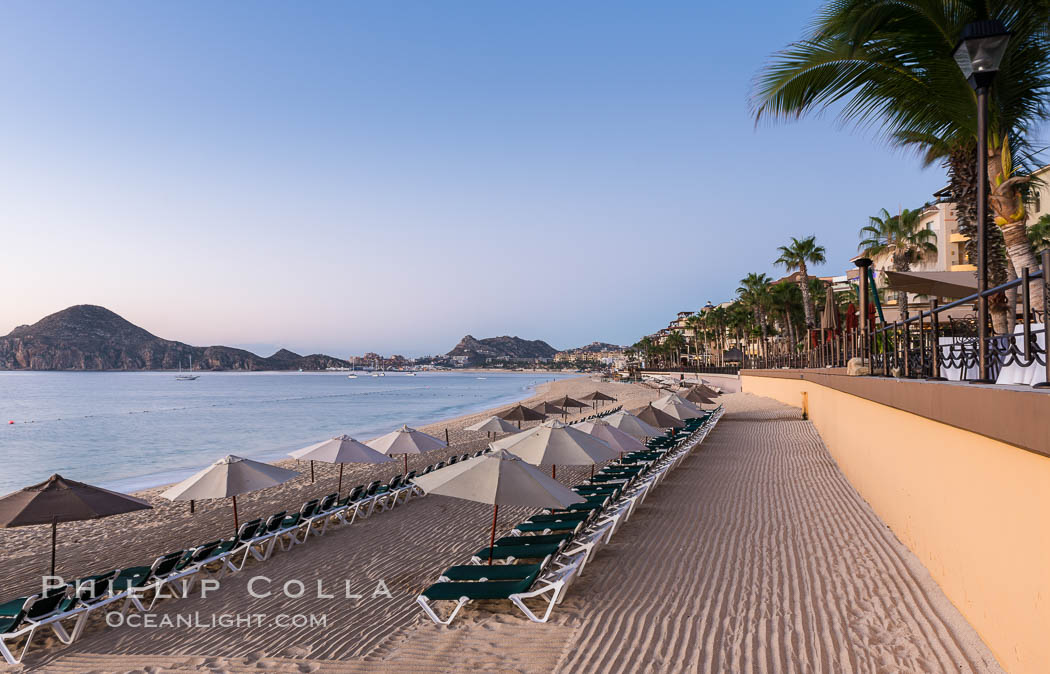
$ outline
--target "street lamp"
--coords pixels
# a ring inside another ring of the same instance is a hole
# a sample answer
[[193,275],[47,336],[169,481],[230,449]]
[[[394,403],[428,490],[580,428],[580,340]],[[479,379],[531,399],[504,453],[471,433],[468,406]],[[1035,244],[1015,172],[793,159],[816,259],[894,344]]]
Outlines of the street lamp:
[[997,20],[985,20],[966,25],[952,55],[970,84],[975,90],[977,98],[977,199],[978,275],[977,282],[978,294],[979,378],[977,382],[990,383],[988,356],[988,300],[984,294],[987,289],[987,253],[986,236],[988,184],[987,169],[987,133],[988,129],[987,108],[988,92],[1006,50],[1010,35],[1003,23]]

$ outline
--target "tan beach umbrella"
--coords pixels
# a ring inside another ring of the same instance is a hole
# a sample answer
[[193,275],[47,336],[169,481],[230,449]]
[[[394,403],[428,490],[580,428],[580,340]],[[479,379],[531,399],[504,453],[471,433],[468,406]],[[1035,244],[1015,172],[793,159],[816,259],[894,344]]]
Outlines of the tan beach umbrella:
[[567,411],[562,408],[545,401],[544,401],[531,408],[534,410],[546,416],[557,415],[564,415]]
[[519,430],[515,425],[495,415],[465,428],[465,430],[492,433],[510,433]]
[[546,417],[542,414],[524,406],[519,403],[505,412],[498,414],[500,418],[510,421],[516,421],[520,430],[522,421],[543,421]]
[[55,569],[58,523],[91,520],[151,508],[147,501],[90,485],[66,479],[56,473],[43,482],[29,486],[0,498],[0,527],[7,528],[44,524],[51,524],[52,542],[50,575],[55,575]]
[[339,474],[337,492],[341,493],[341,487],[344,463],[361,463],[372,464],[394,462],[392,458],[346,435],[341,435],[290,453],[292,457],[302,460],[309,460],[311,465],[311,483],[314,479],[313,462],[318,461],[328,463],[339,464]]
[[404,470],[407,475],[407,455],[412,454],[420,454],[448,446],[445,442],[427,434],[404,425],[401,428],[364,443],[369,447],[381,453],[388,455],[404,455]]
[[490,540],[490,551],[494,544],[499,505],[544,508],[565,508],[572,504],[585,502],[583,498],[519,457],[505,450],[497,449],[490,453],[445,467],[414,479],[414,483],[428,494],[448,496],[493,505],[493,516]]
[[681,428],[685,427],[685,423],[672,415],[649,404],[645,407],[633,412],[639,419],[653,426],[660,428]]
[[638,418],[638,417],[626,411],[620,411],[608,416],[603,419],[610,425],[628,434],[637,439],[641,439],[663,435],[663,431]]
[[604,419],[597,419],[592,421],[583,421],[572,425],[574,427],[598,438],[622,454],[637,451],[642,451],[646,449],[645,445],[636,438],[612,425]]
[[491,444],[494,448],[508,449],[524,460],[535,465],[550,465],[552,469],[552,477],[556,477],[556,465],[591,465],[618,458],[618,451],[600,439],[581,430],[564,424],[556,420],[550,420],[533,429],[514,435]]
[[670,396],[666,396],[651,404],[656,408],[671,415],[677,419],[682,420],[690,419],[703,416],[703,410],[673,394]]
[[597,406],[597,402],[602,401],[603,403],[609,401],[614,401],[617,399],[598,390],[596,390],[591,393],[585,395],[581,397],[581,400],[586,401],[590,401],[595,408]]
[[693,387],[688,389],[680,395],[683,399],[696,404],[713,404],[714,402],[697,387]]
[[701,383],[693,387],[694,389],[698,389],[700,393],[704,394],[708,396],[717,396],[721,394],[705,383],[706,382],[701,381]]
[[272,465],[229,454],[203,470],[168,489],[161,496],[173,501],[212,499],[232,497],[235,529],[239,528],[236,500],[237,495],[269,488],[283,483],[296,477],[299,473]]

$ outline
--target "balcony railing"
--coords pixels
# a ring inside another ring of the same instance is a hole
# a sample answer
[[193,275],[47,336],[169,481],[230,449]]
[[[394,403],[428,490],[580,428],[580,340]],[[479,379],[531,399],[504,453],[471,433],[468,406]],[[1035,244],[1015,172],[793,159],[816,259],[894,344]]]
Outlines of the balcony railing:
[[[764,342],[761,355],[746,357],[744,368],[807,368],[846,367],[852,358],[865,359],[873,375],[940,380],[980,380],[981,332],[976,318],[946,318],[946,313],[973,304],[983,297],[991,298],[1016,288],[1021,296],[1021,317],[1012,334],[995,334],[989,329],[985,339],[988,379],[994,382],[1005,368],[1016,368],[1012,372],[1022,372],[1023,382],[1041,388],[1050,386],[1050,360],[1047,356],[1046,311],[1036,313],[1031,306],[1031,282],[1045,279],[1044,271],[1029,272],[1025,268],[1020,278],[952,302],[941,305],[933,298],[928,309],[908,318],[868,331],[862,329],[813,331],[818,343],[809,340],[805,348],[790,348],[782,342]],[[1050,286],[1045,282],[1035,284],[1042,294],[1044,307],[1050,307]],[[1043,269],[1050,267],[1050,252],[1043,252]]]

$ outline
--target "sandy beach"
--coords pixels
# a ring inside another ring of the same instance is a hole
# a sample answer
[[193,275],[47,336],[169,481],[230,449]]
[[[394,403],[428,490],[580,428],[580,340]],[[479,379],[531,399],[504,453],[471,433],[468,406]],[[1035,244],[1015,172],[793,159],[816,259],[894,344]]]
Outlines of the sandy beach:
[[[726,384],[726,416],[704,444],[661,484],[593,562],[546,624],[532,624],[507,604],[471,604],[449,628],[434,625],[415,604],[415,596],[451,564],[463,563],[486,542],[492,512],[488,506],[431,495],[331,532],[222,580],[210,596],[167,600],[154,609],[157,615],[195,616],[204,626],[222,615],[261,615],[261,623],[212,627],[106,627],[99,618],[72,647],[38,641],[25,662],[29,670],[62,672],[275,671],[473,671],[840,672],[999,672],[991,654],[921,566],[849,485],[814,431],[795,408],[733,391],[733,381],[711,378]],[[59,572],[71,576],[148,562],[159,554],[233,533],[229,503],[204,503],[190,516],[187,505],[160,501],[158,488],[141,494],[157,507],[151,511],[64,527],[58,550]],[[0,582],[5,597],[34,590],[33,581],[47,565],[48,531],[36,528],[5,530]],[[239,499],[242,521],[296,508],[305,500],[335,490],[334,467],[317,464],[317,484],[309,484],[309,472],[290,483]],[[642,385],[598,384],[581,377],[548,384],[527,402],[561,395],[578,396],[598,388],[633,409],[660,394]],[[462,429],[492,412],[487,411],[423,428],[440,437],[448,427],[452,449],[409,459],[410,469],[485,446],[484,435]],[[399,472],[399,467],[346,467],[344,488]],[[291,627],[272,624],[274,615],[326,616],[327,627]],[[524,517],[526,509],[500,508],[499,524],[503,530]],[[558,478],[570,484],[582,480],[587,469],[559,469]],[[303,597],[289,597],[280,590],[289,579],[304,582]],[[252,598],[249,585],[258,576],[254,590],[272,590],[267,598]]]

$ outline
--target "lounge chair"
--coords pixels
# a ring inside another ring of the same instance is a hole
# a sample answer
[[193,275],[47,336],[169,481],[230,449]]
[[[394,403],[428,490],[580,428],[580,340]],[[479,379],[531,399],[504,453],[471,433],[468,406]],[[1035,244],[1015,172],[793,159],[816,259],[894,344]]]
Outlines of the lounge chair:
[[[520,559],[542,559],[550,555],[556,554],[561,548],[564,543],[541,543],[533,544],[524,543],[511,545],[497,545],[483,548],[475,553],[470,560],[472,564],[487,564],[490,557],[495,562],[497,561],[502,564],[511,564]],[[530,536],[520,536],[516,539],[527,542]]]
[[281,528],[277,533],[277,539],[283,550],[289,550],[292,546],[306,542],[306,536],[300,541],[298,534],[301,528],[308,525],[309,519],[315,514],[319,504],[319,500],[313,498],[302,505],[299,512],[284,518],[281,524]]
[[120,612],[125,613],[131,605],[143,613],[147,610],[141,603],[141,599],[149,592],[155,593],[150,607],[156,602],[161,589],[175,580],[184,578],[197,572],[196,567],[178,567],[194,550],[183,550],[159,556],[150,566],[139,566],[122,569],[112,583],[112,592],[125,599]]
[[[0,605],[0,652],[8,664],[15,665],[20,664],[31,644],[33,637],[38,629],[46,626],[51,628],[63,644],[72,643],[72,638],[59,621],[80,611],[75,608],[63,612],[63,607],[70,595],[71,589],[67,584],[43,594],[19,598]],[[24,639],[21,651],[16,657],[6,642]]]
[[[547,622],[555,604],[559,603],[565,592],[578,570],[579,562],[575,561],[562,565],[555,569],[548,569],[547,559],[541,565],[488,566],[480,567],[495,575],[483,576],[486,580],[469,581],[449,580],[436,583],[428,588],[417,598],[417,602],[435,623],[449,625],[463,606],[474,600],[508,599],[520,609],[530,621],[542,623]],[[439,601],[453,601],[456,605],[447,618],[441,620],[430,603]],[[525,600],[542,597],[548,602],[542,615],[538,615],[525,604]],[[504,580],[487,580],[491,578],[500,578],[502,573],[519,576],[518,567],[529,570],[524,578],[512,578]],[[457,574],[454,567],[445,573]],[[536,571],[535,566],[540,566],[541,571]]]

